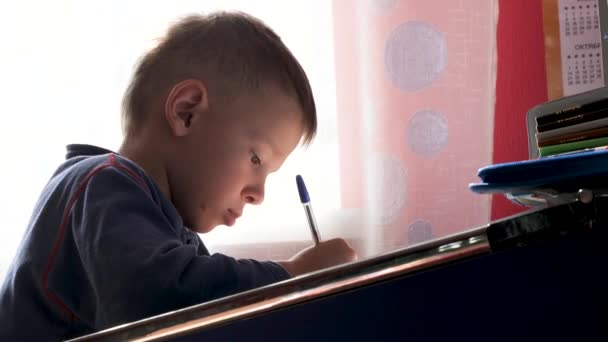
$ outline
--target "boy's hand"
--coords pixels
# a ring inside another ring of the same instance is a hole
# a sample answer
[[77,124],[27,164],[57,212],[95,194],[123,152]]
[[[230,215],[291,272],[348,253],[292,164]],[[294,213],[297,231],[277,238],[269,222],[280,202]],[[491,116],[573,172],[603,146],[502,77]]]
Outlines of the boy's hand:
[[277,262],[284,267],[291,276],[295,276],[348,262],[357,260],[357,253],[350,247],[346,241],[340,238],[322,241],[317,245],[308,247],[295,255],[288,261]]

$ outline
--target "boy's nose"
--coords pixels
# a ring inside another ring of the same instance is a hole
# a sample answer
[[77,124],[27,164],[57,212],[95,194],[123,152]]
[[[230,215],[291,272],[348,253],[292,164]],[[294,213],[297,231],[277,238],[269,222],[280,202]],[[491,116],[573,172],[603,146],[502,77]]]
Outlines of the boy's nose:
[[256,186],[252,186],[247,188],[243,192],[243,199],[245,203],[257,205],[262,203],[264,199],[264,185],[260,185]]

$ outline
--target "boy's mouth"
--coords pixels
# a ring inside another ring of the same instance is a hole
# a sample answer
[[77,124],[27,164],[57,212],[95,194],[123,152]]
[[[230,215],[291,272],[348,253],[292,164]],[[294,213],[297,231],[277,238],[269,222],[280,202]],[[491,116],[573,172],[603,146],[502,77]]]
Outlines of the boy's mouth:
[[237,211],[232,209],[228,209],[228,212],[225,218],[225,223],[227,226],[231,226],[235,224],[236,220],[242,215],[242,212],[241,211]]
[[233,215],[236,218],[240,218],[238,217],[242,216],[242,212],[240,209],[239,211],[231,209],[228,209],[229,214]]

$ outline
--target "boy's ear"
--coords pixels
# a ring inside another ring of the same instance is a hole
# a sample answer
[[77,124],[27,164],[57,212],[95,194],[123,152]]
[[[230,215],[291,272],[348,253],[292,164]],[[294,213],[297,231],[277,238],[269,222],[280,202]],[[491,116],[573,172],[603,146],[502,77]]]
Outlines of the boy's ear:
[[193,125],[200,120],[204,112],[207,111],[209,102],[207,88],[203,82],[195,79],[188,79],[179,82],[172,88],[167,97],[165,105],[165,117],[174,136],[184,136],[189,134]]

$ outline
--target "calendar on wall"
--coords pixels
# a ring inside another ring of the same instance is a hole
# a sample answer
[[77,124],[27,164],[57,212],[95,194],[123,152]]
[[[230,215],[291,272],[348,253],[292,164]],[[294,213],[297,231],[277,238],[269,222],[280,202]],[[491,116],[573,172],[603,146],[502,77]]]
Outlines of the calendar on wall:
[[559,0],[560,37],[562,68],[562,77],[564,96],[576,94],[604,86],[601,35],[599,20],[599,8],[596,0]]
[[545,0],[543,4],[547,75],[549,99],[553,99],[576,94],[605,86],[604,67],[604,55],[602,45],[602,35],[600,2],[605,0]]

